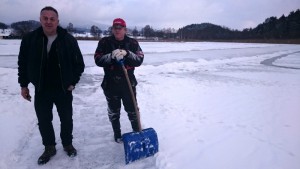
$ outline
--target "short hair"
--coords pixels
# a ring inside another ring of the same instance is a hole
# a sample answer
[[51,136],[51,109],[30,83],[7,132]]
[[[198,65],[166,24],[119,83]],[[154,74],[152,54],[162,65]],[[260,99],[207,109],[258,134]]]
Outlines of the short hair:
[[45,10],[49,10],[55,12],[57,15],[58,17],[58,13],[56,9],[50,6],[48,6],[44,7],[43,9],[41,9],[40,13],[41,13]]

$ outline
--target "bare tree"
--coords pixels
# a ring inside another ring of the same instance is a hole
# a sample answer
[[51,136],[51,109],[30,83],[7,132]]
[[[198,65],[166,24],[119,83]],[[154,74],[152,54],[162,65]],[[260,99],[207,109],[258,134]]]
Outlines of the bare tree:
[[98,27],[94,25],[93,25],[90,30],[91,34],[96,37],[100,37],[101,33],[102,33],[102,30]]
[[69,33],[74,33],[75,32],[74,25],[71,23],[70,22],[66,28]]

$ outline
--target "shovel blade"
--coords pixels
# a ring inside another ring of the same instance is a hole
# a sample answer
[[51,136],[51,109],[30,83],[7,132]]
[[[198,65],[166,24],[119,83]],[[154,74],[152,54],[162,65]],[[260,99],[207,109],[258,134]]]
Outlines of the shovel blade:
[[124,144],[125,156],[125,163],[127,164],[142,158],[145,158],[153,155],[158,152],[158,147],[159,147],[157,134],[153,128],[146,128],[148,129],[144,129],[140,132],[132,132],[123,134],[122,139]]

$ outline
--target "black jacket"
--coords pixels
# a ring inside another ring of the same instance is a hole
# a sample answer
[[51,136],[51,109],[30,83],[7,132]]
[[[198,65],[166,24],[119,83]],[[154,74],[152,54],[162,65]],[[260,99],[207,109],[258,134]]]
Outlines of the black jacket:
[[[48,39],[43,32],[42,27],[35,30],[24,36],[21,43],[20,50],[18,58],[18,81],[21,87],[27,87],[30,82],[33,84],[38,91],[43,90],[44,86],[43,82],[45,81],[45,70],[47,58],[47,43]],[[85,67],[82,55],[76,39],[72,35],[68,34],[66,30],[58,26],[57,31],[56,48],[56,52],[58,59],[60,69],[60,73],[62,85],[63,90],[66,90],[70,85],[74,85],[79,82],[80,77],[83,72]]]
[[116,76],[124,76],[123,71],[120,65],[115,60],[111,59],[111,52],[116,49],[124,49],[127,51],[127,55],[124,58],[124,64],[128,72],[129,77],[133,87],[137,85],[136,77],[135,79],[134,73],[134,69],[142,64],[144,57],[144,55],[141,48],[140,47],[138,42],[134,39],[127,36],[125,36],[124,40],[120,41],[117,41],[114,36],[108,36],[110,37],[105,37],[100,40],[94,56],[95,62],[97,66],[103,67],[105,74],[102,84],[102,87],[106,87],[104,86],[107,80],[109,83],[109,81]]

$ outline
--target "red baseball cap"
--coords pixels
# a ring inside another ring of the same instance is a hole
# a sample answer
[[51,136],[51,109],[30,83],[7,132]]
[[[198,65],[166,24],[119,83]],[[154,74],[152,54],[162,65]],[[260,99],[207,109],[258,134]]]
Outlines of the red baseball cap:
[[118,25],[125,27],[126,27],[126,23],[123,19],[119,18],[117,18],[113,20],[113,26]]

